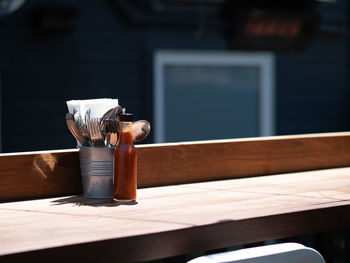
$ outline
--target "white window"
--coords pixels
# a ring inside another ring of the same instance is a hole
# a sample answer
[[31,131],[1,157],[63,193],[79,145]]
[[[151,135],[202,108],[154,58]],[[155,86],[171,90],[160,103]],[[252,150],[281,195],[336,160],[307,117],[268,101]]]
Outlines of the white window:
[[171,142],[200,140],[223,139],[243,137],[270,136],[275,134],[275,100],[274,87],[275,77],[274,54],[267,52],[207,52],[185,51],[156,51],[154,55],[154,128],[154,142]]

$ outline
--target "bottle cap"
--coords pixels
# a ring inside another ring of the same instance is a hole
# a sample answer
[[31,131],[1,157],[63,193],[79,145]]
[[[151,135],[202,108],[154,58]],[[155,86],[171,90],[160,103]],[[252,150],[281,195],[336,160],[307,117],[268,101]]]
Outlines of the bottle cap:
[[120,121],[124,121],[129,122],[133,121],[133,114],[131,113],[123,113],[125,114],[120,114]]

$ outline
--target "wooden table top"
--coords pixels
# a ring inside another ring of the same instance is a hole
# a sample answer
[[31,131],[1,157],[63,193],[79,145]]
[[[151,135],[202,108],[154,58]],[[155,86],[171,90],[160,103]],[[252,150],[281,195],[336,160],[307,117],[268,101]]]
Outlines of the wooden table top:
[[138,189],[137,205],[120,205],[110,200],[89,199],[81,196],[73,196],[5,203],[0,203],[0,256],[9,261],[39,257],[43,259],[54,256],[58,259],[63,259],[66,255],[88,261],[117,258],[121,261],[140,261],[224,247],[329,230],[350,225],[350,168],[331,169],[217,181]]

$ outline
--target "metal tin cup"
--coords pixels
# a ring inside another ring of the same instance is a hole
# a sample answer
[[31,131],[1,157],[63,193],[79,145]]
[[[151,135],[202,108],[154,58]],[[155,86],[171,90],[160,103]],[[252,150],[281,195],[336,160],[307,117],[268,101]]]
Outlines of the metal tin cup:
[[79,147],[79,153],[81,173],[82,177],[83,193],[85,197],[94,198],[113,198],[113,160],[114,152],[115,148],[109,147]]

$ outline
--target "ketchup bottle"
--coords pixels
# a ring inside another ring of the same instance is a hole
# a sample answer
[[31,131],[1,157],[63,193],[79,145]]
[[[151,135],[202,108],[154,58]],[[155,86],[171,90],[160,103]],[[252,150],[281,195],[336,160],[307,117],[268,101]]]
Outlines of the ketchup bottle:
[[113,200],[120,202],[131,202],[136,200],[137,178],[137,155],[135,147],[133,143],[133,133],[132,128],[133,114],[120,114],[119,125],[119,139],[115,149],[114,156],[114,187]]

